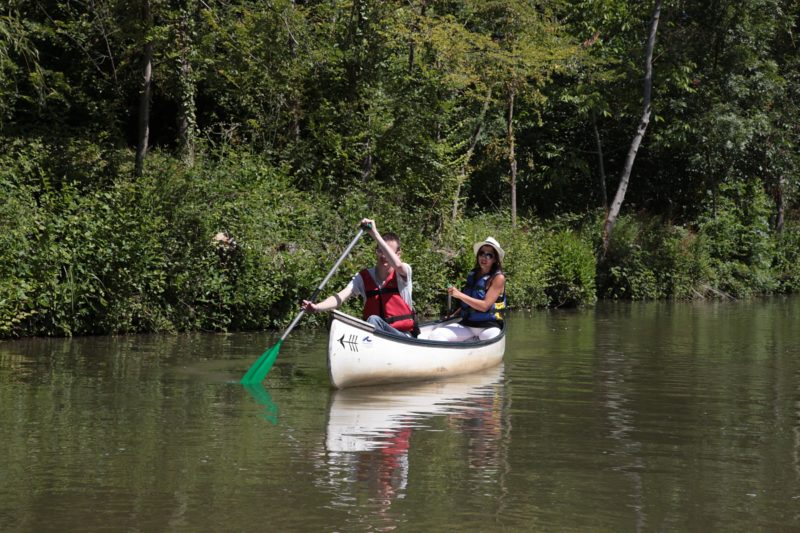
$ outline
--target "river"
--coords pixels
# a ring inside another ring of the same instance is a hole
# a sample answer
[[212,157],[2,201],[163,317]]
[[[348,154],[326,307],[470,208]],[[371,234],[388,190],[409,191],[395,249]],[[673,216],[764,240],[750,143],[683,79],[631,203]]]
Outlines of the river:
[[659,303],[604,302],[585,310],[517,312],[510,315],[505,363],[489,371],[439,382],[333,391],[329,386],[325,362],[326,332],[299,328],[288,337],[263,387],[243,388],[237,381],[263,350],[277,342],[275,333],[200,334],[16,340],[0,342],[0,531],[9,531],[667,531],[800,531],[800,297],[731,302]]

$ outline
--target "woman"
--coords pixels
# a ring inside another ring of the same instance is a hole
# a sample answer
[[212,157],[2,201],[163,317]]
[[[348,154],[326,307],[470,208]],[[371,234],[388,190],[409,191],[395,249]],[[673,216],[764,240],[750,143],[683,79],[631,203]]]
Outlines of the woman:
[[461,290],[449,286],[447,293],[461,301],[460,314],[462,318],[460,322],[437,328],[430,333],[429,340],[464,341],[477,337],[482,340],[490,339],[500,334],[506,305],[505,284],[506,279],[502,271],[502,262],[505,254],[499,243],[492,236],[474,245],[476,260],[475,268],[468,274],[465,287]]

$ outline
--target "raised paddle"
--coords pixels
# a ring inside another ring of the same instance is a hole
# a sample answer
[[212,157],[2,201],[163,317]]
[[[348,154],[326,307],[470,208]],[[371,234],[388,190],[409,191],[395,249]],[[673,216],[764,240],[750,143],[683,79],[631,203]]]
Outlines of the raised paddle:
[[[265,351],[248,370],[240,381],[240,383],[245,385],[258,383],[262,382],[272,367],[278,355],[282,343],[297,324],[305,312],[302,308],[275,345]],[[329,273],[315,290],[309,300],[313,303],[323,288],[361,237],[367,227],[361,227],[354,238],[337,261]]]

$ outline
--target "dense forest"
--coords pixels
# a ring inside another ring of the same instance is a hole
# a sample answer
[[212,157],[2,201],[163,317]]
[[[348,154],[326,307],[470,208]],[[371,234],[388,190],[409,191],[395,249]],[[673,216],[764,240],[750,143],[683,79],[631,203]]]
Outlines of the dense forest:
[[[0,337],[164,331],[258,329],[284,325],[331,267],[366,215],[401,236],[403,257],[413,265],[417,310],[431,317],[445,311],[445,285],[460,281],[473,262],[471,243],[493,234],[505,248],[510,303],[517,309],[585,305],[604,298],[645,299],[736,298],[800,290],[800,224],[797,216],[800,170],[800,3],[796,0],[404,0],[6,0],[0,18]],[[374,261],[374,247],[362,242],[329,284],[339,288],[357,269]]]

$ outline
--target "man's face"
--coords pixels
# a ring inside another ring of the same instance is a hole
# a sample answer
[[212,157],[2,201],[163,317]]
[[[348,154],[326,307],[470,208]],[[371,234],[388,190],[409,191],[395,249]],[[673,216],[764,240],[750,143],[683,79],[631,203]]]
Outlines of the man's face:
[[[383,264],[388,264],[388,261],[380,247],[377,247],[376,252],[378,263]],[[400,252],[398,250],[398,242],[390,240],[386,241],[387,245],[394,251],[396,255],[400,256]]]

